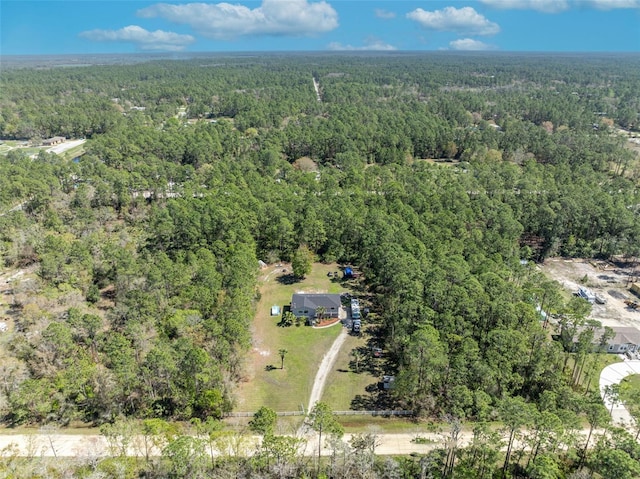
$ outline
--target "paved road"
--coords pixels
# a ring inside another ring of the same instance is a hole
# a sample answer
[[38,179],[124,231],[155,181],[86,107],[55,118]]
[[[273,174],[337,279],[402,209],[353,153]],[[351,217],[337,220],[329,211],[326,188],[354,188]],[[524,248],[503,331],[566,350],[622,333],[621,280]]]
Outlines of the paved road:
[[640,374],[640,360],[626,360],[626,361],[609,365],[602,370],[599,383],[600,391],[602,397],[606,408],[611,411],[612,421],[617,424],[633,427],[635,422],[632,416],[623,404],[612,404],[611,398],[606,393],[606,387],[615,384],[619,384],[625,377],[635,374]]

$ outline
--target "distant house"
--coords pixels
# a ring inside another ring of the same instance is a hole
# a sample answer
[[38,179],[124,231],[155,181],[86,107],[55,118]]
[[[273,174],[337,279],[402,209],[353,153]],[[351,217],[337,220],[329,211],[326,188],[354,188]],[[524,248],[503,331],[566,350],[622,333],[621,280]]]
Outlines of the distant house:
[[[600,351],[608,353],[617,354],[629,352],[631,353],[640,352],[640,331],[634,327],[610,327],[614,335],[603,344],[601,342],[606,328],[598,328],[594,329],[594,336],[593,343],[594,351]],[[574,338],[574,344],[577,345],[577,340],[579,333],[588,328],[584,327],[578,327]]]
[[51,146],[59,144],[64,142],[67,139],[64,137],[63,137],[58,136],[54,137],[43,140],[43,145],[46,146]]
[[605,347],[605,351],[609,353],[616,353],[635,352],[640,350],[640,331],[633,327],[612,327],[615,335],[612,339],[608,341]]
[[297,317],[309,318],[312,320],[316,318],[320,311],[325,318],[336,318],[340,316],[341,302],[341,296],[338,294],[298,293],[292,295],[291,306],[291,312]]

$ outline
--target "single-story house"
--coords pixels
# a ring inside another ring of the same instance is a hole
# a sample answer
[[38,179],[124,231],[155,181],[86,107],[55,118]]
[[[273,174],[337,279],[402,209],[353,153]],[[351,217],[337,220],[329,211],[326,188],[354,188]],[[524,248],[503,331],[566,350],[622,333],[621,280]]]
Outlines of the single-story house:
[[640,350],[640,331],[633,327],[611,327],[616,335],[608,341],[605,347],[605,351],[609,353],[616,353],[635,352]]
[[292,295],[291,306],[291,312],[297,317],[316,318],[319,312],[322,312],[323,317],[328,318],[334,318],[339,317],[340,309],[342,306],[340,294],[314,293],[298,293]]
[[[610,327],[614,335],[603,344],[601,344],[602,339],[605,332],[605,328],[598,328],[594,329],[593,345],[594,351],[600,351],[608,353],[617,354],[629,352],[640,352],[640,331],[634,327],[629,327],[622,326],[618,327]],[[587,327],[579,327],[574,336],[574,344],[577,344],[579,334]]]
[[64,137],[57,136],[50,138],[46,139],[42,142],[44,146],[51,146],[59,144],[64,142],[67,139]]

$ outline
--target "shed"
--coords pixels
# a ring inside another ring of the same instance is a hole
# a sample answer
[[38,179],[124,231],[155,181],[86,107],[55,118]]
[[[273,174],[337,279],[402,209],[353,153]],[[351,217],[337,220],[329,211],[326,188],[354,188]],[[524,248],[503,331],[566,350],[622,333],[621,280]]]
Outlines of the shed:
[[281,306],[275,305],[271,307],[271,316],[279,316],[281,313],[281,311],[280,307]]

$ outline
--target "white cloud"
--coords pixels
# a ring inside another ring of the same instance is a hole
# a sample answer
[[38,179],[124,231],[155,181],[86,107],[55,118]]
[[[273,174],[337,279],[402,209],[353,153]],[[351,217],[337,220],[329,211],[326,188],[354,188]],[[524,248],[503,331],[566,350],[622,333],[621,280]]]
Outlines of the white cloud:
[[568,0],[479,0],[483,3],[490,6],[501,9],[510,9],[533,10],[548,13],[555,13],[564,11],[569,8],[569,4]]
[[392,51],[397,50],[397,48],[378,39],[373,38],[369,38],[364,41],[364,45],[359,47],[348,44],[343,44],[339,42],[333,42],[328,45],[328,50],[339,51]]
[[494,50],[497,48],[493,45],[487,44],[481,41],[476,40],[469,38],[465,38],[452,41],[449,43],[449,47],[454,50],[467,51],[477,51]]
[[533,10],[548,13],[556,13],[565,11],[571,8],[595,8],[601,10],[623,9],[640,8],[640,0],[480,0],[483,4],[500,9],[510,9]]
[[640,0],[587,0],[583,2],[597,9],[604,10],[621,9],[625,9],[640,8]]
[[382,9],[376,9],[374,10],[376,17],[383,19],[392,19],[396,17],[396,13]]
[[407,18],[417,21],[424,28],[442,31],[449,31],[461,34],[474,35],[492,35],[498,33],[500,29],[499,25],[490,21],[471,7],[465,7],[458,9],[454,7],[446,7],[442,10],[428,11],[419,8],[407,14]]
[[202,3],[191,3],[174,5],[161,3],[139,10],[138,15],[146,18],[161,17],[176,23],[189,25],[202,35],[216,39],[229,39],[249,35],[282,35],[305,36],[333,30],[338,27],[338,14],[325,0],[312,3],[306,0],[263,0],[261,6],[253,9],[238,4],[234,5],[227,3],[210,4]]
[[133,24],[118,30],[101,30],[99,29],[81,32],[79,36],[88,40],[104,42],[110,41],[129,42],[134,43],[139,49],[144,50],[179,51],[184,50],[184,48],[196,40],[193,36],[158,30],[152,32]]

